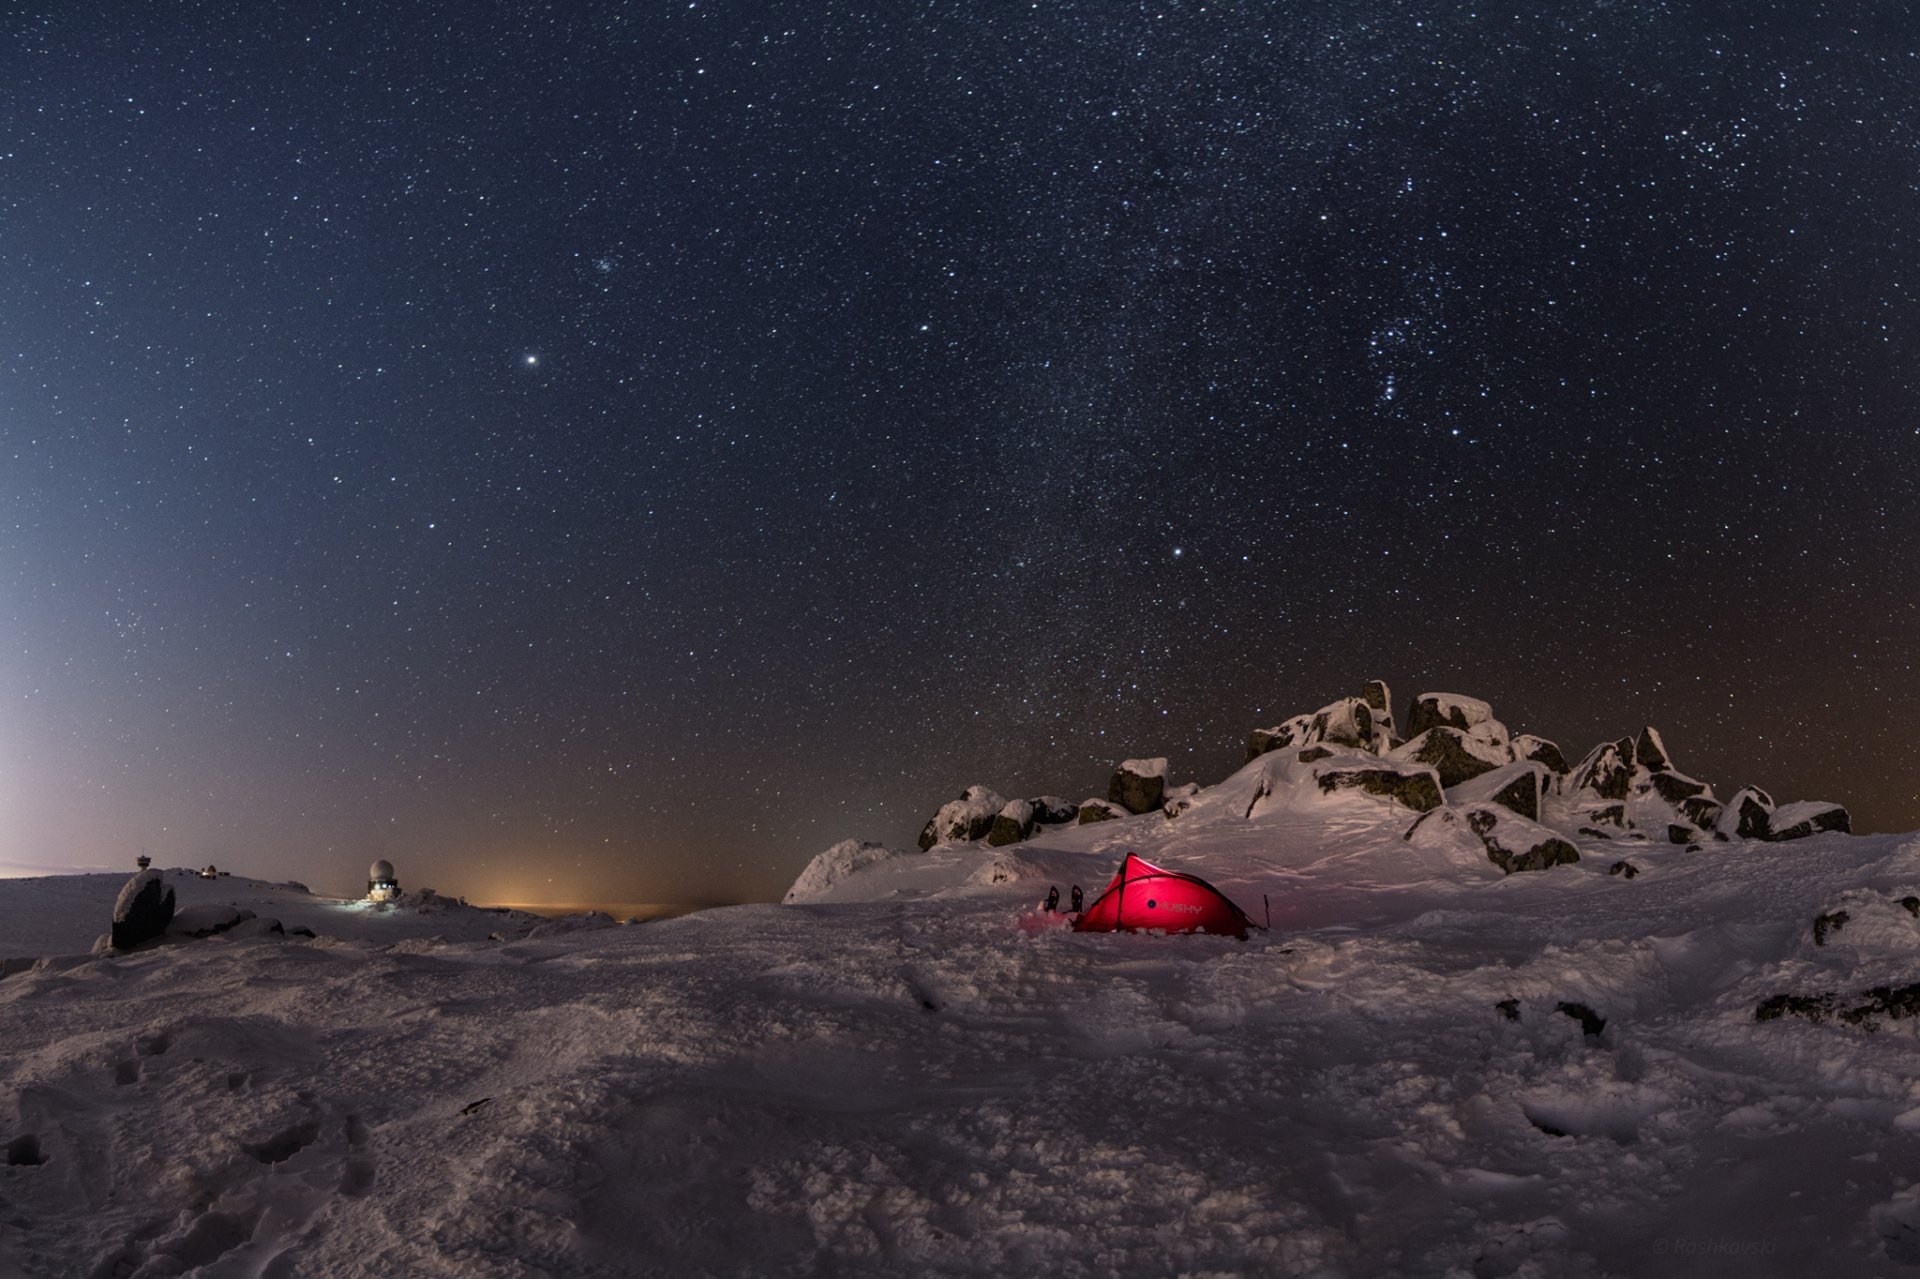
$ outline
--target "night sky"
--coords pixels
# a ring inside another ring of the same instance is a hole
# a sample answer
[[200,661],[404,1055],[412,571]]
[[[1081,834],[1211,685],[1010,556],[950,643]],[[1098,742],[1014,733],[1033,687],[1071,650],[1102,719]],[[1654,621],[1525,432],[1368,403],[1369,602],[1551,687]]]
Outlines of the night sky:
[[1238,765],[1246,732],[1387,679],[1400,705],[1427,689],[1486,697],[1504,722],[1579,752],[1652,721],[1690,774],[1850,805],[1858,831],[1920,828],[1920,401],[1920,17],[1869,3],[1154,4],[699,2],[652,5],[0,4],[0,863],[127,867],[135,853],[349,891],[381,855],[413,886],[497,901],[774,898],[815,851],[855,835],[907,847],[932,809],[970,783],[1082,799],[1126,756],[1170,754],[1175,780],[1218,781]]

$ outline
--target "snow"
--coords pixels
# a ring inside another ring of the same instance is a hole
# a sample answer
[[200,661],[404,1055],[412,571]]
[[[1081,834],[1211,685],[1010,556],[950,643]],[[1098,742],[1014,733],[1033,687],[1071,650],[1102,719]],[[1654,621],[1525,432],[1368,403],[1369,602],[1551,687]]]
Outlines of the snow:
[[[165,874],[185,910],[226,905],[315,930],[316,939],[216,936],[88,958],[124,876],[0,881],[0,958],[42,957],[0,981],[0,1275],[382,1276],[871,1275],[1896,1275],[1920,1260],[1920,1103],[1914,1022],[1755,1021],[1760,1000],[1912,983],[1920,926],[1900,900],[1920,886],[1920,837],[1822,834],[1791,844],[1582,839],[1580,863],[1503,877],[1451,807],[1406,837],[1414,813],[1359,790],[1319,791],[1313,767],[1277,751],[1198,794],[1188,812],[1047,829],[1019,846],[942,845],[920,854],[843,843],[799,878],[789,904],[729,907],[633,927],[581,926],[533,934],[539,920],[427,897],[374,908],[242,879]],[[1210,880],[1271,930],[1246,941],[1023,928],[1049,885],[1098,890],[1127,851]],[[1837,910],[1849,923],[1815,947],[1812,920]],[[1589,1008],[1605,1025],[1592,1035],[1563,1004]],[[1642,871],[1632,882],[1605,872],[1622,855]]]
[[1169,760],[1165,756],[1145,759],[1129,759],[1120,763],[1118,771],[1125,772],[1144,779],[1155,777],[1166,778],[1169,770]]

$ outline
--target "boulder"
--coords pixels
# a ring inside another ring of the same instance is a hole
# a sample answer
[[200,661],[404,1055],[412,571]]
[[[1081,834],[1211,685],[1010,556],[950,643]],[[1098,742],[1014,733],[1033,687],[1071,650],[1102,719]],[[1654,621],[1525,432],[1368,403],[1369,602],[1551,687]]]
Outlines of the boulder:
[[1650,726],[1644,726],[1635,742],[1635,763],[1640,767],[1656,772],[1672,769],[1672,762],[1658,731]]
[[1386,798],[1422,813],[1442,806],[1444,798],[1438,776],[1429,768],[1383,766],[1379,767],[1329,769],[1319,774],[1316,781],[1324,794],[1340,789],[1356,789]]
[[1384,682],[1376,679],[1367,681],[1361,695],[1370,710],[1376,731],[1384,734],[1390,747],[1399,743],[1391,708],[1392,703],[1390,689]]
[[972,841],[984,838],[991,830],[995,819],[1008,801],[988,787],[976,785],[968,788],[959,798],[942,806],[924,828],[919,839],[919,846],[924,851],[937,845]]
[[1159,808],[1164,799],[1169,762],[1165,757],[1146,759],[1131,759],[1122,762],[1111,777],[1107,798],[1136,816]]
[[1434,727],[1445,726],[1464,731],[1493,719],[1490,705],[1481,700],[1450,693],[1423,693],[1416,698],[1411,711],[1407,731],[1409,740],[1417,738]]
[[1560,748],[1552,741],[1532,735],[1524,734],[1513,737],[1511,745],[1515,758],[1540,763],[1556,776],[1566,776],[1571,770]]
[[1633,739],[1624,737],[1617,742],[1603,743],[1592,750],[1571,773],[1569,784],[1572,791],[1588,791],[1604,799],[1625,800],[1630,792],[1635,770],[1635,749]]
[[282,923],[276,918],[254,916],[239,922],[225,932],[225,936],[234,939],[269,937],[284,937],[286,933]]
[[1036,823],[1033,803],[1023,799],[1008,801],[994,818],[986,838],[990,846],[1002,846],[1022,841],[1030,836]]
[[1490,861],[1507,874],[1548,869],[1557,865],[1577,863],[1580,855],[1573,845],[1546,828],[1501,808],[1485,804],[1470,806],[1464,810],[1468,826],[1482,841]]
[[1745,787],[1728,801],[1715,820],[1715,831],[1732,838],[1765,840],[1769,837],[1771,815],[1775,807],[1771,798],[1766,792],[1756,787]]
[[1586,811],[1585,820],[1592,825],[1610,824],[1623,829],[1627,826],[1625,804],[1612,804],[1593,807]]
[[1680,811],[1692,824],[1704,831],[1714,831],[1722,807],[1718,801],[1707,795],[1700,795],[1683,800],[1679,805]]
[[1651,788],[1670,804],[1678,808],[1690,799],[1709,794],[1711,788],[1706,784],[1673,771],[1659,770],[1651,773],[1648,779]]
[[1850,815],[1842,805],[1807,800],[1782,806],[1769,815],[1767,839],[1780,842],[1804,838],[1823,832],[1851,833]]
[[1481,803],[1497,804],[1531,821],[1539,822],[1541,814],[1541,801],[1550,775],[1543,765],[1530,761],[1504,765],[1449,789],[1448,802],[1458,805]]
[[1077,824],[1087,824],[1111,820],[1127,815],[1124,809],[1105,800],[1092,798],[1082,802],[1077,811]]
[[109,943],[114,950],[127,950],[164,933],[175,914],[176,899],[173,888],[165,884],[161,872],[147,869],[131,877],[121,889],[114,907]]
[[1167,792],[1162,804],[1162,811],[1169,820],[1177,818],[1192,808],[1202,788],[1196,783],[1186,783]]
[[1431,767],[1435,770],[1443,787],[1451,788],[1509,762],[1509,753],[1454,727],[1436,725],[1389,752],[1389,758]]
[[1384,744],[1384,735],[1377,732],[1371,709],[1363,698],[1344,698],[1317,711],[1309,723],[1304,744],[1323,743],[1377,752]]
[[1028,802],[1033,806],[1035,823],[1052,825],[1075,822],[1078,814],[1078,806],[1058,796],[1049,795],[1031,798]]
[[169,935],[199,938],[224,933],[241,923],[254,918],[256,913],[230,904],[202,903],[184,908],[175,914],[166,930]]
[[1246,750],[1247,763],[1270,751],[1304,743],[1307,730],[1311,723],[1312,716],[1301,715],[1274,727],[1256,729],[1250,734]]

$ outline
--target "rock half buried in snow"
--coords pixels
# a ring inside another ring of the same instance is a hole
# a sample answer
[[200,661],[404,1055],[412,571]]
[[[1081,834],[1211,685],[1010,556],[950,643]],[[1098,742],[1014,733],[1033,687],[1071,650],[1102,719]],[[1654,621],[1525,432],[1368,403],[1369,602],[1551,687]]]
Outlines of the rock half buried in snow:
[[254,913],[231,904],[201,903],[180,910],[173,917],[166,930],[169,935],[200,938],[223,933],[244,921],[254,918]]
[[1547,869],[1557,865],[1576,863],[1580,857],[1573,845],[1546,828],[1501,808],[1483,804],[1468,807],[1465,812],[1469,828],[1481,839],[1490,861],[1507,874]]
[[1116,819],[1126,815],[1126,811],[1119,806],[1103,799],[1091,798],[1081,803],[1077,811],[1077,824],[1088,824]]
[[1318,774],[1317,781],[1322,792],[1330,793],[1338,789],[1356,789],[1393,800],[1417,812],[1424,813],[1439,807],[1445,802],[1438,776],[1432,769],[1421,767],[1394,767],[1385,763],[1377,767],[1329,769]]
[[1497,804],[1530,821],[1540,821],[1541,799],[1550,775],[1545,766],[1531,760],[1502,766],[1450,788],[1448,801],[1460,806],[1481,803]]
[[1150,759],[1132,759],[1121,762],[1109,782],[1108,800],[1136,815],[1159,809],[1164,799],[1169,761],[1164,756]]
[[1778,842],[1805,838],[1818,833],[1828,832],[1851,833],[1850,816],[1845,808],[1837,804],[1814,801],[1805,801],[1781,806],[1768,816],[1769,832],[1765,838]]
[[119,950],[129,949],[164,933],[174,916],[176,901],[173,888],[165,884],[161,871],[147,869],[130,878],[120,891],[115,904],[110,935],[112,948]]

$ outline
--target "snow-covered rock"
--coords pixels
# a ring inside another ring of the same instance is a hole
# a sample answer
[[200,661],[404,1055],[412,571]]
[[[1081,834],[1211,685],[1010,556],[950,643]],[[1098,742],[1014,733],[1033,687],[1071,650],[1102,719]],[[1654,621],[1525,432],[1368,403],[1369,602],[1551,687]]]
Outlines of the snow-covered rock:
[[1104,799],[1090,797],[1079,805],[1077,811],[1077,824],[1082,825],[1112,820],[1129,815],[1125,809]]
[[1483,843],[1490,861],[1508,874],[1547,869],[1580,861],[1578,851],[1571,843],[1553,831],[1503,808],[1488,804],[1466,806],[1462,811],[1468,827]]
[[1818,833],[1829,832],[1851,833],[1850,815],[1842,805],[1816,801],[1802,801],[1779,806],[1769,816],[1767,838],[1776,842],[1803,839]]
[[1571,769],[1558,745],[1553,741],[1529,734],[1522,734],[1512,737],[1511,746],[1515,759],[1540,763],[1557,777],[1565,777]]
[[1509,763],[1512,758],[1510,749],[1479,737],[1470,735],[1470,731],[1450,726],[1435,726],[1428,729],[1388,753],[1388,758],[1431,767],[1437,774],[1443,787],[1450,788]]
[[1537,822],[1541,819],[1541,801],[1551,775],[1545,765],[1529,760],[1500,766],[1449,788],[1447,794],[1448,803],[1461,807],[1484,803],[1497,804],[1530,821]]
[[1022,841],[1032,834],[1035,826],[1035,807],[1029,800],[1016,799],[1007,802],[995,817],[986,838],[989,845],[998,847]]
[[1117,767],[1110,780],[1107,799],[1136,815],[1153,811],[1159,808],[1164,799],[1169,763],[1165,756],[1145,759],[1127,759]]
[[1009,802],[991,788],[981,785],[967,787],[960,797],[943,805],[924,827],[919,839],[919,846],[923,851],[938,845],[975,841],[984,838],[991,831],[994,820]]
[[1409,740],[1417,738],[1436,726],[1447,726],[1464,732],[1477,725],[1494,720],[1491,704],[1479,699],[1450,693],[1422,693],[1415,698],[1406,729]]
[[1587,792],[1600,799],[1616,801],[1624,800],[1630,793],[1635,772],[1634,744],[1631,738],[1623,738],[1616,742],[1604,742],[1593,748],[1571,772],[1567,785],[1568,794]]
[[880,844],[856,840],[845,840],[815,856],[791,886],[784,899],[787,904],[801,903],[816,899],[830,888],[862,869],[890,859],[906,856]]
[[194,938],[205,937],[225,932],[244,921],[255,917],[255,913],[232,904],[208,902],[185,907],[174,915],[166,930],[169,935]]
[[1726,803],[1715,819],[1714,832],[1731,839],[1762,840],[1768,838],[1775,806],[1770,794],[1757,787],[1749,786],[1740,790]]
[[139,872],[128,880],[120,891],[113,907],[110,936],[113,949],[126,950],[163,934],[175,914],[176,896],[173,888],[166,884],[162,872],[150,869]]

